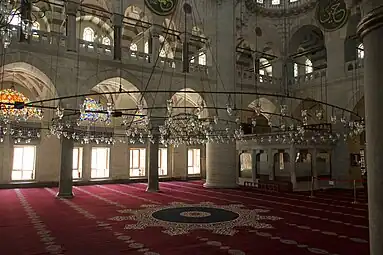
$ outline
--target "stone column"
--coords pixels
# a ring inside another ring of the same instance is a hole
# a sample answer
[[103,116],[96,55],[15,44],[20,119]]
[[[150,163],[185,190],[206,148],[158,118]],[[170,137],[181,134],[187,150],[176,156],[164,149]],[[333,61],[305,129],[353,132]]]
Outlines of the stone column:
[[319,184],[317,179],[318,175],[317,164],[317,149],[315,148],[310,152],[312,156],[311,161],[312,173],[312,177],[314,177],[314,188],[318,188],[318,184]]
[[66,22],[66,26],[67,46],[67,50],[69,51],[76,52],[77,50],[78,45],[77,41],[76,24],[76,18],[77,12],[79,5],[76,1],[71,1],[66,4],[66,13],[67,17]]
[[[214,12],[217,12],[212,16],[221,17],[214,32],[212,29],[212,42],[214,51],[213,53],[216,64],[217,71],[221,78],[217,80],[216,91],[234,90],[236,81],[235,60],[236,55],[235,48],[236,33],[235,28],[235,1],[231,0],[215,1]],[[236,157],[236,142],[229,141],[229,143],[220,144],[212,143],[206,144],[206,182],[203,187],[210,188],[233,188],[237,187],[237,173],[238,169]],[[228,98],[223,96],[218,96],[214,102],[223,108],[228,101]],[[229,117],[226,111],[219,111],[217,113],[220,119],[231,119],[234,117]],[[216,128],[223,130],[228,126],[224,123],[220,122]]]
[[5,128],[6,128],[8,133],[4,134],[3,147],[2,164],[3,182],[5,183],[9,183],[12,181],[11,174],[12,176],[13,160],[13,146],[11,136],[10,134],[11,126],[10,124],[7,124]]
[[[21,33],[20,34],[20,42],[29,42],[30,37],[29,37],[31,30],[32,26],[31,22],[32,18],[32,4],[30,1],[22,0],[20,3],[20,8],[21,24],[22,22],[20,29]],[[26,25],[26,27],[23,26]]]
[[113,49],[114,55],[114,59],[117,60],[121,60],[122,54],[121,56],[121,51],[122,33],[122,26],[123,16],[120,14],[115,13],[113,17],[114,33]]
[[72,139],[62,138],[61,143],[62,148],[61,151],[61,166],[60,170],[59,189],[57,196],[57,197],[62,198],[72,198],[73,196],[72,188],[73,184],[72,174],[73,160],[73,151],[74,143]]
[[[186,72],[185,73],[189,72],[190,63],[189,50],[189,36],[187,32],[186,32],[181,36],[182,44],[182,72]],[[195,64],[198,59],[197,57],[195,60],[194,58]]]
[[159,180],[158,165],[159,143],[159,132],[158,128],[159,126],[156,122],[152,127],[152,131],[153,137],[155,141],[154,143],[148,142],[147,147],[147,152],[148,164],[147,170],[148,168],[148,182],[146,191],[151,192],[158,192],[159,190]]
[[272,148],[268,148],[267,152],[268,156],[268,166],[269,176],[269,180],[274,180],[275,176],[275,175],[274,171],[275,173],[274,158],[274,154],[275,154]]
[[82,174],[82,180],[85,181],[89,181],[91,178],[91,162],[92,152],[92,148],[91,144],[84,144],[83,149],[83,155]]
[[290,147],[289,153],[290,155],[290,179],[292,184],[293,190],[295,189],[297,185],[296,172],[296,166],[295,162],[296,152],[295,146],[293,143]]
[[206,181],[203,187],[210,188],[233,188],[237,187],[237,176],[236,155],[237,157],[236,148],[236,144],[233,142],[226,144],[208,143],[206,146]]
[[150,29],[151,35],[151,63],[154,65],[156,65],[158,61],[157,62],[157,58],[159,58],[159,54],[161,49],[161,44],[159,40],[160,32],[161,32],[161,28],[155,24],[153,24]]
[[[186,3],[185,2],[183,6],[184,24],[183,33],[181,34],[182,48],[182,59],[183,63],[182,70],[184,72],[189,72],[190,61],[189,50],[189,43],[191,35],[192,27],[193,22],[191,12],[192,14],[192,8],[190,4]],[[198,57],[193,61],[198,64]]]
[[383,40],[383,2],[380,0],[367,0],[362,2],[362,19],[358,26],[358,33],[363,42],[365,52],[364,61],[365,117],[366,115],[366,137],[368,169],[367,168],[368,190],[370,254],[373,255],[383,255],[383,198],[382,194],[383,180],[383,132],[381,132],[383,121],[383,99],[383,90],[382,86],[383,82],[383,73],[381,67],[381,61],[383,58],[383,52],[381,49],[381,43]]

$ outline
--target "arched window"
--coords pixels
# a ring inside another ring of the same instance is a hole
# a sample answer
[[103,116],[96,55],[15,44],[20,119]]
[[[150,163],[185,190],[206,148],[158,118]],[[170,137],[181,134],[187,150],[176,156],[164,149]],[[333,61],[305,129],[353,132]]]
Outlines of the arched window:
[[133,51],[137,51],[138,49],[137,44],[133,43],[130,45],[130,50]]
[[9,15],[9,21],[10,25],[19,26],[20,26],[21,22],[21,18],[20,13],[19,11],[14,10],[11,13],[10,17]]
[[37,31],[41,30],[40,29],[40,24],[38,22],[34,22],[32,25],[32,34],[34,37],[38,37],[38,35]]
[[299,71],[298,64],[296,63],[294,63],[293,67],[294,77],[297,77],[299,75]]
[[312,62],[311,60],[307,58],[305,62],[305,72],[306,74],[314,72],[313,71],[313,67]]
[[90,42],[94,42],[94,36],[95,38],[94,30],[91,28],[90,27],[86,27],[83,32],[83,40]]
[[110,41],[109,37],[105,37],[107,36],[103,37],[102,42],[103,45],[111,45],[111,39]]
[[200,52],[202,53],[199,53],[198,60],[199,65],[206,65],[206,54],[204,52]]
[[280,0],[272,0],[272,5],[279,5],[280,4]]
[[40,24],[38,22],[34,22],[32,25],[32,29],[33,31],[37,31],[40,30]]
[[362,43],[361,42],[358,46],[357,51],[357,55],[359,60],[365,59],[364,58],[364,47]]
[[147,42],[149,41],[145,42],[144,47],[144,53],[148,54],[149,52],[149,42]]
[[261,73],[261,69],[263,74],[264,75],[272,76],[272,66],[268,60],[264,58],[260,58],[259,60],[260,68],[260,75]]
[[167,57],[167,54],[164,48],[163,47],[160,51],[159,56],[165,58]]

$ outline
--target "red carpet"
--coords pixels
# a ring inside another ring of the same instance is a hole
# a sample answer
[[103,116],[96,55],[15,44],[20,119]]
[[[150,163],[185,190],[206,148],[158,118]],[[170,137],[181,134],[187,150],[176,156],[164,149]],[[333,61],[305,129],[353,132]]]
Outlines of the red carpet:
[[74,187],[75,198],[71,200],[61,200],[53,198],[57,189],[32,189],[0,190],[0,249],[5,255],[65,254],[92,255],[96,254],[111,255],[123,254],[170,255],[180,254],[185,255],[238,254],[278,255],[282,254],[295,255],[312,254],[347,255],[352,254],[369,255],[368,237],[367,200],[364,194],[358,194],[359,204],[352,204],[353,198],[351,191],[317,191],[314,198],[309,198],[307,193],[267,193],[255,190],[207,190],[202,187],[202,182],[196,182],[169,182],[161,183],[161,193],[146,193],[144,184],[88,186]]

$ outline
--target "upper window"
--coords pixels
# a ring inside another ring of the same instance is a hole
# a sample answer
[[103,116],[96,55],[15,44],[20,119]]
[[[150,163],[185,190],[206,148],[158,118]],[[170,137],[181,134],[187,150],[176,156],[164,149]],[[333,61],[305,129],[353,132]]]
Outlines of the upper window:
[[280,4],[280,0],[272,0],[272,5],[279,5]]
[[83,121],[97,122],[98,121],[107,122],[110,120],[110,116],[106,114],[99,112],[105,110],[102,104],[91,98],[85,98],[81,108],[80,120]]
[[361,43],[358,45],[357,52],[358,59],[364,59],[364,47],[362,43]]
[[137,44],[133,43],[131,43],[130,46],[130,50],[133,51],[137,51],[138,49]]
[[145,42],[144,47],[144,53],[148,54],[149,52],[149,42]]
[[103,37],[102,42],[103,45],[111,45],[111,39],[110,41],[109,37]]
[[[272,66],[268,60],[264,58],[260,58],[259,60],[260,66],[260,74],[271,76],[272,76]],[[262,74],[261,71],[261,70],[263,70]]]
[[264,0],[257,0],[257,3],[263,4],[264,2]]
[[294,75],[294,77],[297,77],[299,75],[299,71],[298,64],[296,63],[294,63],[293,67],[294,71],[293,69]]
[[299,0],[289,0],[290,3],[297,2]]
[[206,54],[204,52],[200,52],[202,53],[199,53],[198,59],[199,65],[206,65]]
[[40,24],[37,22],[33,22],[32,26],[32,30],[35,31],[41,30],[40,29]]
[[9,17],[9,21],[11,25],[18,26],[21,24],[21,19],[20,12],[15,10],[14,9],[11,13],[11,15]]
[[35,175],[35,165],[36,147],[34,146],[14,146],[13,160],[13,164],[11,178],[13,181],[18,180],[33,180]]
[[83,32],[83,40],[90,42],[93,42],[94,41],[95,33],[94,35],[94,30],[92,28],[88,27],[86,27]]
[[314,72],[313,71],[313,65],[311,60],[307,58],[305,62],[305,72],[306,74]]

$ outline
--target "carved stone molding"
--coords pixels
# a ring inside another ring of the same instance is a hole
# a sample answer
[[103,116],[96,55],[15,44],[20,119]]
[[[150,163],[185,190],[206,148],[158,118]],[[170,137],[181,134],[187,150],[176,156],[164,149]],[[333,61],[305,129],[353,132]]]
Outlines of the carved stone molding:
[[357,32],[360,38],[362,38],[367,34],[373,30],[374,30],[383,26],[383,5],[379,7],[375,9],[374,9],[362,18],[357,28]]

